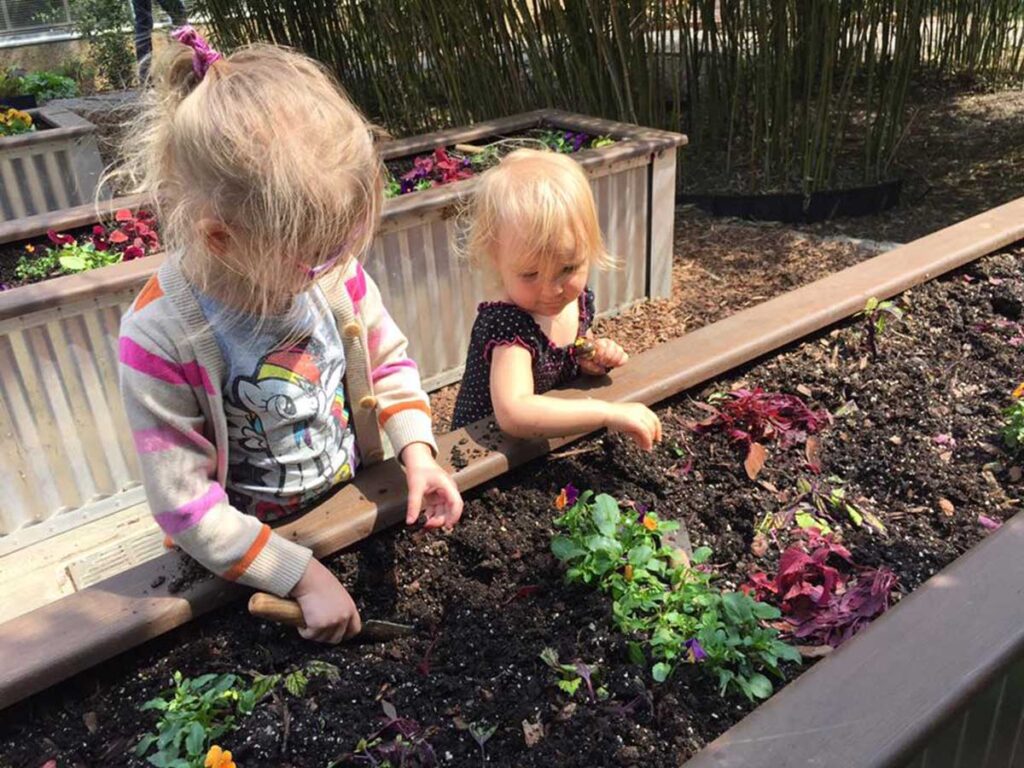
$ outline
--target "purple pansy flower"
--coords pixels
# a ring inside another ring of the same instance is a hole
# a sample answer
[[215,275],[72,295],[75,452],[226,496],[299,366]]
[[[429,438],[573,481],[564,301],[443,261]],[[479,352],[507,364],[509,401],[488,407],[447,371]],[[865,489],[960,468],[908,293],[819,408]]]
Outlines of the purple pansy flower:
[[692,638],[684,642],[686,653],[686,658],[689,663],[696,663],[707,658],[707,653],[696,638]]
[[579,492],[572,483],[567,483],[563,490],[564,490],[567,506],[570,507],[575,504],[579,497]]

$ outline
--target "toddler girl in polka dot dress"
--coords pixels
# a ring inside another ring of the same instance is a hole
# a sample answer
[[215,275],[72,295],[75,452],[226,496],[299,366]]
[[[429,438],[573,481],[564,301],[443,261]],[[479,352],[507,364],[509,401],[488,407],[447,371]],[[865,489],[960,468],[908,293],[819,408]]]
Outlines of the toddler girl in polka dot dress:
[[580,166],[566,155],[525,149],[512,153],[482,176],[471,210],[467,248],[474,265],[491,273],[494,299],[480,304],[472,331],[465,371],[453,418],[453,429],[493,415],[504,433],[525,438],[565,436],[604,428],[628,434],[642,449],[649,450],[661,439],[661,425],[656,415],[641,403],[612,403],[595,399],[557,399],[543,394],[583,374],[600,375],[627,362],[628,356],[614,340],[593,337],[594,297],[587,284],[590,269],[611,266],[612,260],[603,247],[592,190]]

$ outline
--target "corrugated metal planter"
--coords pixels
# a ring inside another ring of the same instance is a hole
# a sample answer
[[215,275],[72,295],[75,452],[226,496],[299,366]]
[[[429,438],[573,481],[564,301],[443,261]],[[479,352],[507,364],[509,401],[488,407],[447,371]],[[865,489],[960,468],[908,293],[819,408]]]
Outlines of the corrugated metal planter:
[[[117,336],[120,316],[161,259],[157,256],[19,288],[0,295],[0,472],[6,502],[0,507],[0,555],[143,500],[138,468],[117,389]],[[685,136],[547,110],[386,144],[382,150],[386,160],[544,125],[615,137],[617,144],[574,154],[592,179],[607,245],[623,266],[593,278],[600,313],[618,312],[643,298],[670,295],[676,148],[685,143]],[[481,280],[455,257],[453,212],[472,192],[476,180],[471,179],[390,200],[385,205],[381,230],[365,260],[369,271],[379,283],[387,307],[410,339],[410,350],[429,389],[459,378],[477,303],[483,296]],[[53,228],[62,229],[88,224],[96,217],[87,205],[71,211],[0,224],[0,243],[27,238]],[[136,206],[140,200],[110,201],[110,208]]]
[[99,152],[93,124],[66,109],[45,107],[28,110],[39,130],[26,134],[0,138],[0,223],[88,203],[94,199],[103,166]]

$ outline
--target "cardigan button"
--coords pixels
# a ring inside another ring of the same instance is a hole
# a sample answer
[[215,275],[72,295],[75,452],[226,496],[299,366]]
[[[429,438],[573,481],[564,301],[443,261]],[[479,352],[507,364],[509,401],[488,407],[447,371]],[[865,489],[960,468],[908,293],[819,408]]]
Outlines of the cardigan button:
[[344,326],[343,331],[344,336],[350,339],[358,338],[361,334],[362,330],[362,326],[357,322],[350,322]]
[[359,403],[360,407],[366,410],[371,410],[376,407],[377,403],[377,399],[371,395],[366,395],[360,399]]

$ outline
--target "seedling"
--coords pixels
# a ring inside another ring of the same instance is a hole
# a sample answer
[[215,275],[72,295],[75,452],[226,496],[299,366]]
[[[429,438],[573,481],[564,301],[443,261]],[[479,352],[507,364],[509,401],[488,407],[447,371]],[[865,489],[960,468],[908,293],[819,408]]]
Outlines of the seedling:
[[[799,653],[778,639],[778,631],[761,623],[781,617],[778,609],[740,593],[723,592],[711,585],[712,575],[701,567],[711,554],[707,547],[697,548],[689,559],[681,558],[665,539],[679,525],[659,519],[646,510],[622,510],[612,497],[584,492],[554,523],[565,532],[552,540],[552,552],[567,565],[566,581],[590,584],[612,596],[612,618],[619,630],[640,639],[630,641],[629,654],[632,662],[646,667],[652,661],[651,674],[657,683],[666,680],[680,664],[690,663],[717,677],[721,692],[738,691],[752,700],[769,696],[773,686],[763,671],[781,677],[780,660],[799,661]],[[570,675],[582,673],[578,665],[571,672],[549,655],[545,660],[575,688]]]
[[359,740],[353,753],[346,754],[329,764],[328,768],[354,763],[374,766],[378,768],[430,768],[437,764],[436,754],[428,739],[437,731],[432,727],[424,728],[415,720],[399,717],[393,704],[387,701],[381,701],[385,721],[381,727],[371,735]]
[[485,745],[497,730],[497,725],[489,726],[483,722],[473,723],[468,726],[468,732],[477,744],[481,753],[481,763],[486,765],[487,759]]
[[571,664],[560,663],[557,652],[551,648],[545,648],[540,655],[541,660],[559,675],[558,687],[571,697],[575,695],[579,689],[581,683],[585,683],[588,693],[588,697],[591,703],[596,703],[603,689],[599,689],[596,694],[593,684],[593,680],[598,668],[578,660]]
[[873,297],[868,299],[863,310],[854,316],[862,319],[868,348],[872,359],[877,359],[877,340],[884,332],[889,321],[903,321],[903,311],[892,302],[887,300],[881,300]]
[[1013,400],[1012,404],[1003,411],[1004,424],[1001,431],[1004,443],[1011,452],[1020,453],[1024,447],[1024,398],[1024,381],[1015,388],[1012,394]]
[[326,677],[330,682],[337,682],[340,678],[339,668],[330,663],[317,660],[309,661],[303,668],[295,670],[284,677],[284,688],[292,695],[298,698],[303,697],[311,678],[320,676]]

